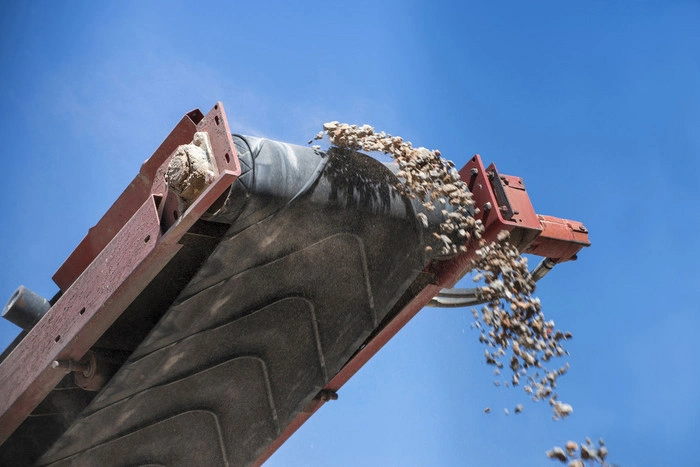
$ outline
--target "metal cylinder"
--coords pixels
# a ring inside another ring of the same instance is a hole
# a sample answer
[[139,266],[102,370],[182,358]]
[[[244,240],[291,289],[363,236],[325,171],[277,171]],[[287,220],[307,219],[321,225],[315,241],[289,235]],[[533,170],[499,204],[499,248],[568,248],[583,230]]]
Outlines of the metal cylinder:
[[531,273],[534,281],[538,281],[551,271],[552,268],[556,265],[555,261],[549,258],[544,258],[536,267]]
[[5,306],[2,311],[2,317],[25,330],[30,330],[44,315],[51,307],[50,303],[44,298],[21,285],[13,294]]
[[76,385],[87,391],[99,391],[106,383],[110,378],[114,372],[104,357],[100,354],[92,351],[88,351],[78,364],[82,368],[77,368],[73,373]]

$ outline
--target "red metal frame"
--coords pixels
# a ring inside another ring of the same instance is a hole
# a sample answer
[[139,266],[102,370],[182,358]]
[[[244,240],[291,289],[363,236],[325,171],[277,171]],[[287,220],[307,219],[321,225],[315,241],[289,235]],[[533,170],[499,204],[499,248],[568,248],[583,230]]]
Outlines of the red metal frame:
[[[79,360],[178,251],[180,239],[238,177],[240,169],[222,103],[218,103],[205,118],[197,109],[185,116],[151,158],[144,163],[140,173],[100,221],[90,232],[55,275],[55,280],[64,292],[60,298],[0,365],[0,445],[4,442],[65,375],[51,366],[53,361]],[[163,207],[169,197],[164,175],[172,153],[180,144],[190,143],[196,131],[209,131],[219,176],[183,214],[164,212]]]

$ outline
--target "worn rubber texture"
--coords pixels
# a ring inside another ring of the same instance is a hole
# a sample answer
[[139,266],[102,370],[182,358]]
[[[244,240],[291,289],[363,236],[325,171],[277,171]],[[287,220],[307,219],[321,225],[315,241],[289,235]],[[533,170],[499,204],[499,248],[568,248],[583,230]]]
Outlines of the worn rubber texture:
[[[432,258],[425,253],[430,236],[415,216],[420,205],[409,200],[396,189],[398,179],[384,165],[365,155],[335,148],[327,153],[257,138],[235,136],[236,147],[247,170],[207,216],[206,223],[223,225],[224,232],[171,303],[119,370],[40,460],[38,465],[248,465],[254,462],[363,344]],[[139,326],[134,312],[128,326]],[[150,286],[148,294],[159,293]]]

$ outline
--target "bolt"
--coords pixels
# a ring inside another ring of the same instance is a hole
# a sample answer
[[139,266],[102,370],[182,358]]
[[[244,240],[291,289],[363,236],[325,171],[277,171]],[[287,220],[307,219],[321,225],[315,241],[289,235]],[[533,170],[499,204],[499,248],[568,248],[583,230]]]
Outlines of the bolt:
[[486,211],[490,210],[492,208],[492,204],[489,202],[488,202],[483,205],[483,209]]
[[81,372],[84,374],[89,374],[91,367],[89,361],[84,363],[78,362],[71,360],[56,360],[52,362],[51,367],[55,369],[61,369],[67,373],[72,372]]
[[477,168],[472,168],[470,171],[471,176],[475,176],[478,175],[479,172]]
[[336,400],[338,399],[338,395],[335,391],[328,389],[324,389],[319,392],[319,398],[323,401]]

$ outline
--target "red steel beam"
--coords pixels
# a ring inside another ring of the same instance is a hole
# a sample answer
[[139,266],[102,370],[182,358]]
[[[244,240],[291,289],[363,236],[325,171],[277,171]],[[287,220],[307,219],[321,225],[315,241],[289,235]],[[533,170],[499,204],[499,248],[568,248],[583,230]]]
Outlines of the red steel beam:
[[[121,308],[125,308],[136,297],[134,280],[130,278],[135,269],[153,250],[158,242],[160,230],[154,199],[152,197],[140,207],[129,222],[49,311],[0,365],[0,428],[0,444],[4,442],[65,375],[51,367],[52,361],[69,359],[78,361],[103,332],[116,318]],[[123,284],[111,291],[112,284]]]
[[[181,145],[190,143],[196,130],[208,132],[214,155],[217,169],[240,174],[240,168],[223,104],[218,101],[207,115],[203,115],[197,108],[185,115],[150,158],[143,163],[138,174],[95,226],[91,228],[86,236],[56,272],[52,278],[63,292],[68,288],[114,237],[151,194],[164,194],[168,191],[164,178],[170,156]],[[166,222],[175,220],[167,217]]]
[[157,196],[149,198],[49,311],[0,365],[0,439],[1,445],[65,375],[62,371],[50,367],[54,360],[79,360],[178,251],[181,247],[179,240],[209,207],[229,187],[237,176],[225,170],[208,188],[169,231],[161,236],[160,219],[157,214]]
[[[218,103],[205,118],[198,110],[189,113],[177,126],[152,158],[143,164],[141,173],[135,180],[140,186],[130,186],[58,271],[59,283],[65,289],[63,294],[0,365],[0,445],[6,440],[64,376],[63,370],[52,368],[54,360],[80,360],[85,354],[181,248],[180,239],[232,184],[241,172],[222,103]],[[214,149],[218,176],[184,213],[162,219],[161,214],[168,198],[164,176],[170,156],[162,151],[191,142],[195,131],[208,131]],[[125,209],[131,216],[124,222],[114,210]],[[103,242],[103,248],[94,251]]]
[[150,158],[143,164],[139,173],[109,209],[64,262],[54,275],[53,280],[63,292],[67,289],[106,246],[152,193],[164,193],[162,186],[153,187],[154,182],[159,168],[179,145],[190,143],[196,130],[196,123],[186,114]]
[[576,258],[577,253],[584,247],[590,246],[590,242],[588,236],[588,231],[584,225],[579,222],[550,216],[538,215],[539,220],[542,228],[542,232],[524,252],[550,258],[556,263],[577,259]]

